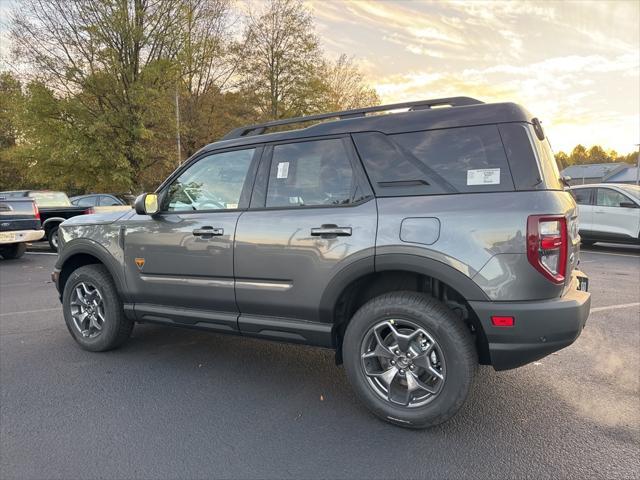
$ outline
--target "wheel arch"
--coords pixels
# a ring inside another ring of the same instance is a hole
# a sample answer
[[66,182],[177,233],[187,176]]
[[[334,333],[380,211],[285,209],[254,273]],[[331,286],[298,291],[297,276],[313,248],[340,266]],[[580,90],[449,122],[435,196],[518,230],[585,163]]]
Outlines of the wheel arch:
[[118,294],[124,297],[126,293],[124,278],[119,264],[109,253],[105,248],[96,242],[85,239],[80,239],[65,245],[64,249],[59,256],[55,266],[56,269],[59,273],[58,287],[61,298],[64,291],[65,285],[71,273],[82,266],[93,264],[100,264],[104,266],[114,280]]
[[45,232],[46,237],[48,238],[49,233],[51,229],[59,225],[67,219],[60,217],[52,217],[47,219],[42,223],[42,227]]
[[[413,254],[394,253],[378,255],[374,258],[359,260],[339,272],[325,290],[321,299],[320,318],[322,322],[331,323],[333,327],[332,331],[333,343],[336,348],[336,362],[341,364],[342,356],[341,348],[342,337],[351,317],[359,307],[375,296],[391,291],[409,290],[418,291],[425,291],[435,296],[443,292],[448,292],[461,303],[461,307],[467,311],[466,320],[476,335],[476,341],[481,363],[489,363],[488,343],[481,324],[468,302],[474,300],[485,301],[489,300],[483,290],[468,276],[451,266],[437,260]],[[433,285],[441,289],[433,292]],[[425,279],[429,279],[429,285],[424,284]]]

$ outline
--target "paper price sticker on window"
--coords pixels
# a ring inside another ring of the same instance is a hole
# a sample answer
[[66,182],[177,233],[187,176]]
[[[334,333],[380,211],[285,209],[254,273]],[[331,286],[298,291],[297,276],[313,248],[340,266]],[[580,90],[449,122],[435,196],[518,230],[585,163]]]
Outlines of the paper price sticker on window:
[[279,162],[277,168],[277,179],[284,179],[288,177],[289,163],[290,162]]
[[476,169],[467,171],[467,185],[495,185],[500,184],[500,168],[495,168],[493,169]]

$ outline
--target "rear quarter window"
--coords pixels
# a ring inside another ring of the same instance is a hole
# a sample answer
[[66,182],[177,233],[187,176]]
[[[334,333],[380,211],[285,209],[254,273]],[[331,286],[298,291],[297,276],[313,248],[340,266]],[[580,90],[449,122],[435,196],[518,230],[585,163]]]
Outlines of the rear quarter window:
[[490,125],[404,133],[387,136],[379,133],[354,134],[354,140],[377,194],[382,196],[513,191],[514,185],[498,129],[495,125]]
[[520,123],[508,123],[499,125],[499,130],[508,159],[515,186],[517,190],[527,190],[544,189],[545,185],[538,164],[535,154],[531,136],[528,131],[528,125]]

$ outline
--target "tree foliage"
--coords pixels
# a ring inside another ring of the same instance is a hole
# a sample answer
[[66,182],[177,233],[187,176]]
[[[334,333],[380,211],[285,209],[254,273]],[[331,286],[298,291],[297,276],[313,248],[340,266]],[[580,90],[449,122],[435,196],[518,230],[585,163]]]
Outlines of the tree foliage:
[[[121,192],[154,188],[178,163],[232,128],[257,121],[379,103],[376,92],[367,86],[354,61],[342,56],[336,63],[326,60],[319,46],[312,18],[300,0],[270,0],[260,4],[261,10],[243,15],[227,0],[21,0],[12,14],[10,33],[17,75],[5,73],[0,76],[0,188],[54,188],[76,193],[99,190]],[[182,156],[177,155],[176,103],[179,107]]]
[[584,146],[580,144],[575,146],[569,154],[561,151],[555,155],[556,159],[560,168],[563,169],[572,165],[579,165],[603,163],[617,162],[633,164],[636,164],[638,160],[638,152],[634,152],[624,155],[620,155],[615,150],[605,151],[600,145],[594,145],[588,149]]

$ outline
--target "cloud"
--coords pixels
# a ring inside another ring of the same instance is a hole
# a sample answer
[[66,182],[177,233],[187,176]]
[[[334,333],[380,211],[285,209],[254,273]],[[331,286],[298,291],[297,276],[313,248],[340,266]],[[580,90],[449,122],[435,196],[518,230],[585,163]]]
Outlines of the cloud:
[[387,103],[439,97],[469,95],[488,102],[511,101],[521,103],[542,119],[557,149],[570,149],[577,143],[598,143],[627,153],[638,140],[640,124],[640,2],[623,0],[602,2],[588,1],[506,1],[456,0],[422,1],[310,0],[306,2],[318,22],[321,41],[328,54],[333,57],[343,53],[352,56],[361,64],[366,77]]

